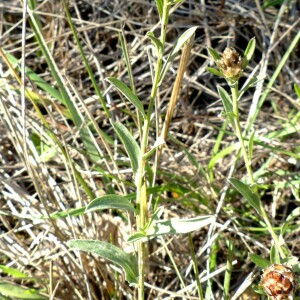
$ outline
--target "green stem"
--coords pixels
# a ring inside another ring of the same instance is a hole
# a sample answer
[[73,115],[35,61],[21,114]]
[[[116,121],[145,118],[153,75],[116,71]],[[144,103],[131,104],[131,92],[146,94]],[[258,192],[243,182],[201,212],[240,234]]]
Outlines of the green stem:
[[190,235],[189,233],[189,242],[190,248],[193,264],[194,271],[196,279],[197,284],[198,296],[200,300],[204,300],[203,295],[201,283],[199,277],[199,272],[197,264],[197,258],[194,250],[194,246],[191,233]]
[[247,152],[242,134],[239,117],[238,100],[238,83],[236,83],[234,87],[231,87],[232,98],[233,104],[233,110],[234,116],[235,128],[236,134],[240,142],[241,146],[241,148],[245,163],[248,174],[250,178],[251,183],[255,188],[255,182],[252,169],[251,166],[251,162],[249,159]]
[[[260,199],[259,193],[258,193],[255,180],[254,178],[250,160],[247,151],[244,141],[239,119],[238,98],[238,81],[231,87],[232,101],[233,105],[234,121],[235,132],[239,140],[246,167],[250,181],[255,193],[258,197]],[[272,226],[267,214],[264,208],[261,199],[259,202],[261,215],[277,248],[282,258],[285,258],[286,256],[280,245],[278,237],[275,233]]]
[[[142,133],[141,150],[139,160],[139,164],[137,174],[137,181],[136,179],[137,186],[137,190],[136,203],[139,203],[140,211],[137,222],[139,229],[144,228],[145,225],[148,218],[148,206],[146,194],[145,168],[146,162],[142,156],[146,153],[146,149],[148,144],[148,139],[151,117],[153,110],[158,89],[159,84],[159,80],[162,67],[163,61],[162,53],[159,52],[156,67],[155,76],[151,92],[149,105],[148,107],[147,114],[144,120],[143,128]],[[145,272],[146,250],[147,246],[145,242],[139,242],[138,249],[139,280],[138,297],[139,300],[144,300],[144,282]],[[169,8],[168,0],[164,0],[163,11],[161,30],[161,35],[160,39],[163,46],[164,46],[166,38],[166,31],[168,22]]]
[[229,242],[228,249],[228,255],[226,269],[224,281],[224,288],[223,299],[226,300],[231,299],[229,298],[230,284],[232,272],[232,265],[234,249],[234,243],[232,239],[230,238],[228,242]]

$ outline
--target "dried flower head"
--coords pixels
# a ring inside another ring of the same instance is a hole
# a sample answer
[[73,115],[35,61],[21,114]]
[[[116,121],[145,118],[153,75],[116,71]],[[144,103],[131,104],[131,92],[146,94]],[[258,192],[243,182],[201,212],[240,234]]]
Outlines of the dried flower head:
[[295,282],[294,275],[291,269],[281,264],[274,264],[269,267],[265,269],[261,279],[261,283],[264,290],[269,297],[274,300],[293,300],[293,294],[295,286]]
[[226,48],[223,53],[221,58],[217,61],[217,64],[220,70],[227,79],[230,79],[235,81],[239,79],[242,74],[243,70],[242,68],[243,60],[240,54],[233,48]]

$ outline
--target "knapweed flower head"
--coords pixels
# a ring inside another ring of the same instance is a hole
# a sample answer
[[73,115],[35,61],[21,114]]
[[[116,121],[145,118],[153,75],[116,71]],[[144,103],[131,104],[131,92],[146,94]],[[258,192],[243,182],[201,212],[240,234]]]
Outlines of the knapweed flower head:
[[273,300],[293,300],[293,295],[295,287],[295,278],[292,269],[282,264],[273,264],[264,270],[261,280],[261,284],[266,294]]
[[233,48],[231,48],[227,47],[224,51],[220,59],[218,59],[216,63],[220,71],[226,79],[228,79],[232,81],[237,81],[241,76],[243,72],[243,60],[240,54]]
[[255,50],[255,38],[252,38],[248,43],[243,55],[239,53],[232,47],[227,47],[221,55],[217,51],[212,48],[208,48],[209,53],[215,62],[218,68],[218,70],[214,68],[208,67],[207,70],[211,73],[218,76],[223,77],[227,80],[230,85],[235,84],[239,79],[242,75],[249,62],[252,57]]

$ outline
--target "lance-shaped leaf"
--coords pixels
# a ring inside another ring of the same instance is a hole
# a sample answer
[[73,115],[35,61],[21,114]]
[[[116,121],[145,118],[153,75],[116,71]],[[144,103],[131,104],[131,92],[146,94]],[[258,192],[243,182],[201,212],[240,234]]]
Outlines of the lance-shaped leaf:
[[0,265],[0,269],[5,273],[15,278],[23,278],[25,279],[29,277],[28,275],[20,271],[15,268],[9,267],[2,265]]
[[300,99],[300,85],[297,85],[295,82],[294,87],[294,89],[299,99]]
[[144,160],[148,160],[154,153],[157,148],[165,144],[165,140],[161,137],[158,137],[158,138],[155,142],[153,146],[148,152],[143,155],[143,158]]
[[276,246],[274,245],[272,245],[270,253],[270,260],[272,264],[279,263],[281,263],[280,255],[278,250]]
[[[46,300],[50,298],[43,296],[38,293],[38,291],[32,288],[24,288],[23,286],[6,282],[2,281],[0,281],[0,299],[11,299],[11,298],[16,299],[41,300]],[[9,298],[2,298],[3,296],[2,295],[9,297]]]
[[249,203],[258,213],[259,214],[261,214],[260,201],[261,201],[256,194],[254,194],[250,188],[247,185],[240,181],[234,178],[230,178],[229,180],[232,185],[244,196]]
[[116,122],[117,123],[111,123],[114,129],[125,148],[128,155],[130,159],[131,164],[134,175],[136,174],[138,167],[138,160],[140,156],[140,150],[139,146],[136,141],[126,127],[120,123]]
[[209,53],[212,57],[215,63],[217,63],[217,62],[221,57],[219,53],[215,50],[212,48],[207,48],[207,49]]
[[170,66],[171,63],[174,59],[179,51],[183,46],[184,44],[188,42],[192,44],[193,43],[193,39],[195,32],[198,27],[196,26],[194,27],[192,27],[185,31],[179,38],[175,44],[167,59],[162,68],[161,73],[159,79],[159,83],[161,83]]
[[154,237],[159,235],[172,234],[184,234],[192,232],[201,229],[201,228],[210,224],[214,221],[215,217],[211,215],[206,215],[188,219],[180,219],[160,220],[154,221],[151,225],[146,231],[146,235],[149,237]]
[[142,103],[138,97],[134,94],[130,88],[126,86],[123,82],[116,78],[112,77],[108,77],[107,80],[120,92],[134,105],[143,116],[145,116],[144,108]]
[[248,43],[248,44],[244,53],[243,60],[242,69],[245,69],[250,61],[254,53],[256,45],[256,41],[255,38],[252,38]]
[[156,5],[158,10],[160,19],[162,19],[163,9],[164,1],[162,0],[154,0],[156,1]]
[[216,69],[211,67],[207,67],[206,70],[212,74],[220,77],[224,77],[223,73]]
[[133,254],[129,254],[117,247],[112,244],[100,241],[90,240],[72,240],[68,242],[70,248],[92,253],[100,256],[116,264],[122,268],[125,272],[127,281],[132,284],[137,284],[138,272],[138,265],[136,256]]
[[97,210],[114,209],[127,210],[125,211],[135,212],[133,204],[124,197],[119,195],[112,194],[110,195],[105,195],[97,198],[93,200],[87,205],[86,212],[94,211]]
[[288,228],[289,225],[291,221],[300,216],[300,207],[298,207],[294,209],[289,215],[286,219],[282,227],[281,228],[281,236],[283,236]]
[[217,87],[219,95],[221,99],[227,116],[232,126],[234,127],[234,126],[233,107],[231,98],[225,89],[220,86]]
[[251,77],[253,78],[247,78],[246,82],[244,84],[240,90],[239,92],[238,101],[240,100],[243,95],[249,88],[255,86],[260,80],[261,82],[261,79],[256,77]]
[[162,55],[163,47],[163,46],[161,42],[158,38],[154,36],[153,32],[147,32],[147,35],[151,40],[155,47],[157,51],[158,57],[161,53]]
[[200,229],[212,223],[215,219],[215,217],[211,215],[204,215],[206,216],[201,216],[193,218],[187,219],[181,219],[159,220],[152,220],[148,227],[142,231],[130,237],[128,241],[133,242],[133,241],[149,239],[159,236],[169,234],[184,234],[192,232]]
[[254,264],[263,269],[266,268],[271,265],[271,262],[269,260],[265,259],[262,257],[256,254],[252,253],[248,256],[250,256],[250,259]]
[[251,162],[253,155],[253,151],[254,141],[255,135],[255,131],[252,131],[250,135],[248,144],[249,154],[249,159]]
[[188,40],[194,35],[196,30],[198,27],[199,26],[194,26],[185,31],[178,39],[172,51],[171,50],[170,59],[168,60],[172,61],[175,57],[179,51]]

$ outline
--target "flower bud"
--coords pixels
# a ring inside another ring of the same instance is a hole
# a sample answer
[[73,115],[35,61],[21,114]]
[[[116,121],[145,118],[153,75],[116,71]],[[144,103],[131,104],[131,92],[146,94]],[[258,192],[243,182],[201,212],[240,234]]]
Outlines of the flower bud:
[[217,61],[217,64],[220,70],[226,78],[231,80],[236,81],[239,79],[243,72],[242,66],[243,62],[243,60],[240,54],[233,48],[229,48],[227,47],[224,51],[221,58]]
[[261,279],[261,283],[264,290],[269,297],[273,300],[293,300],[293,294],[295,286],[295,282],[294,275],[291,269],[281,264],[274,264],[269,267],[265,269]]

